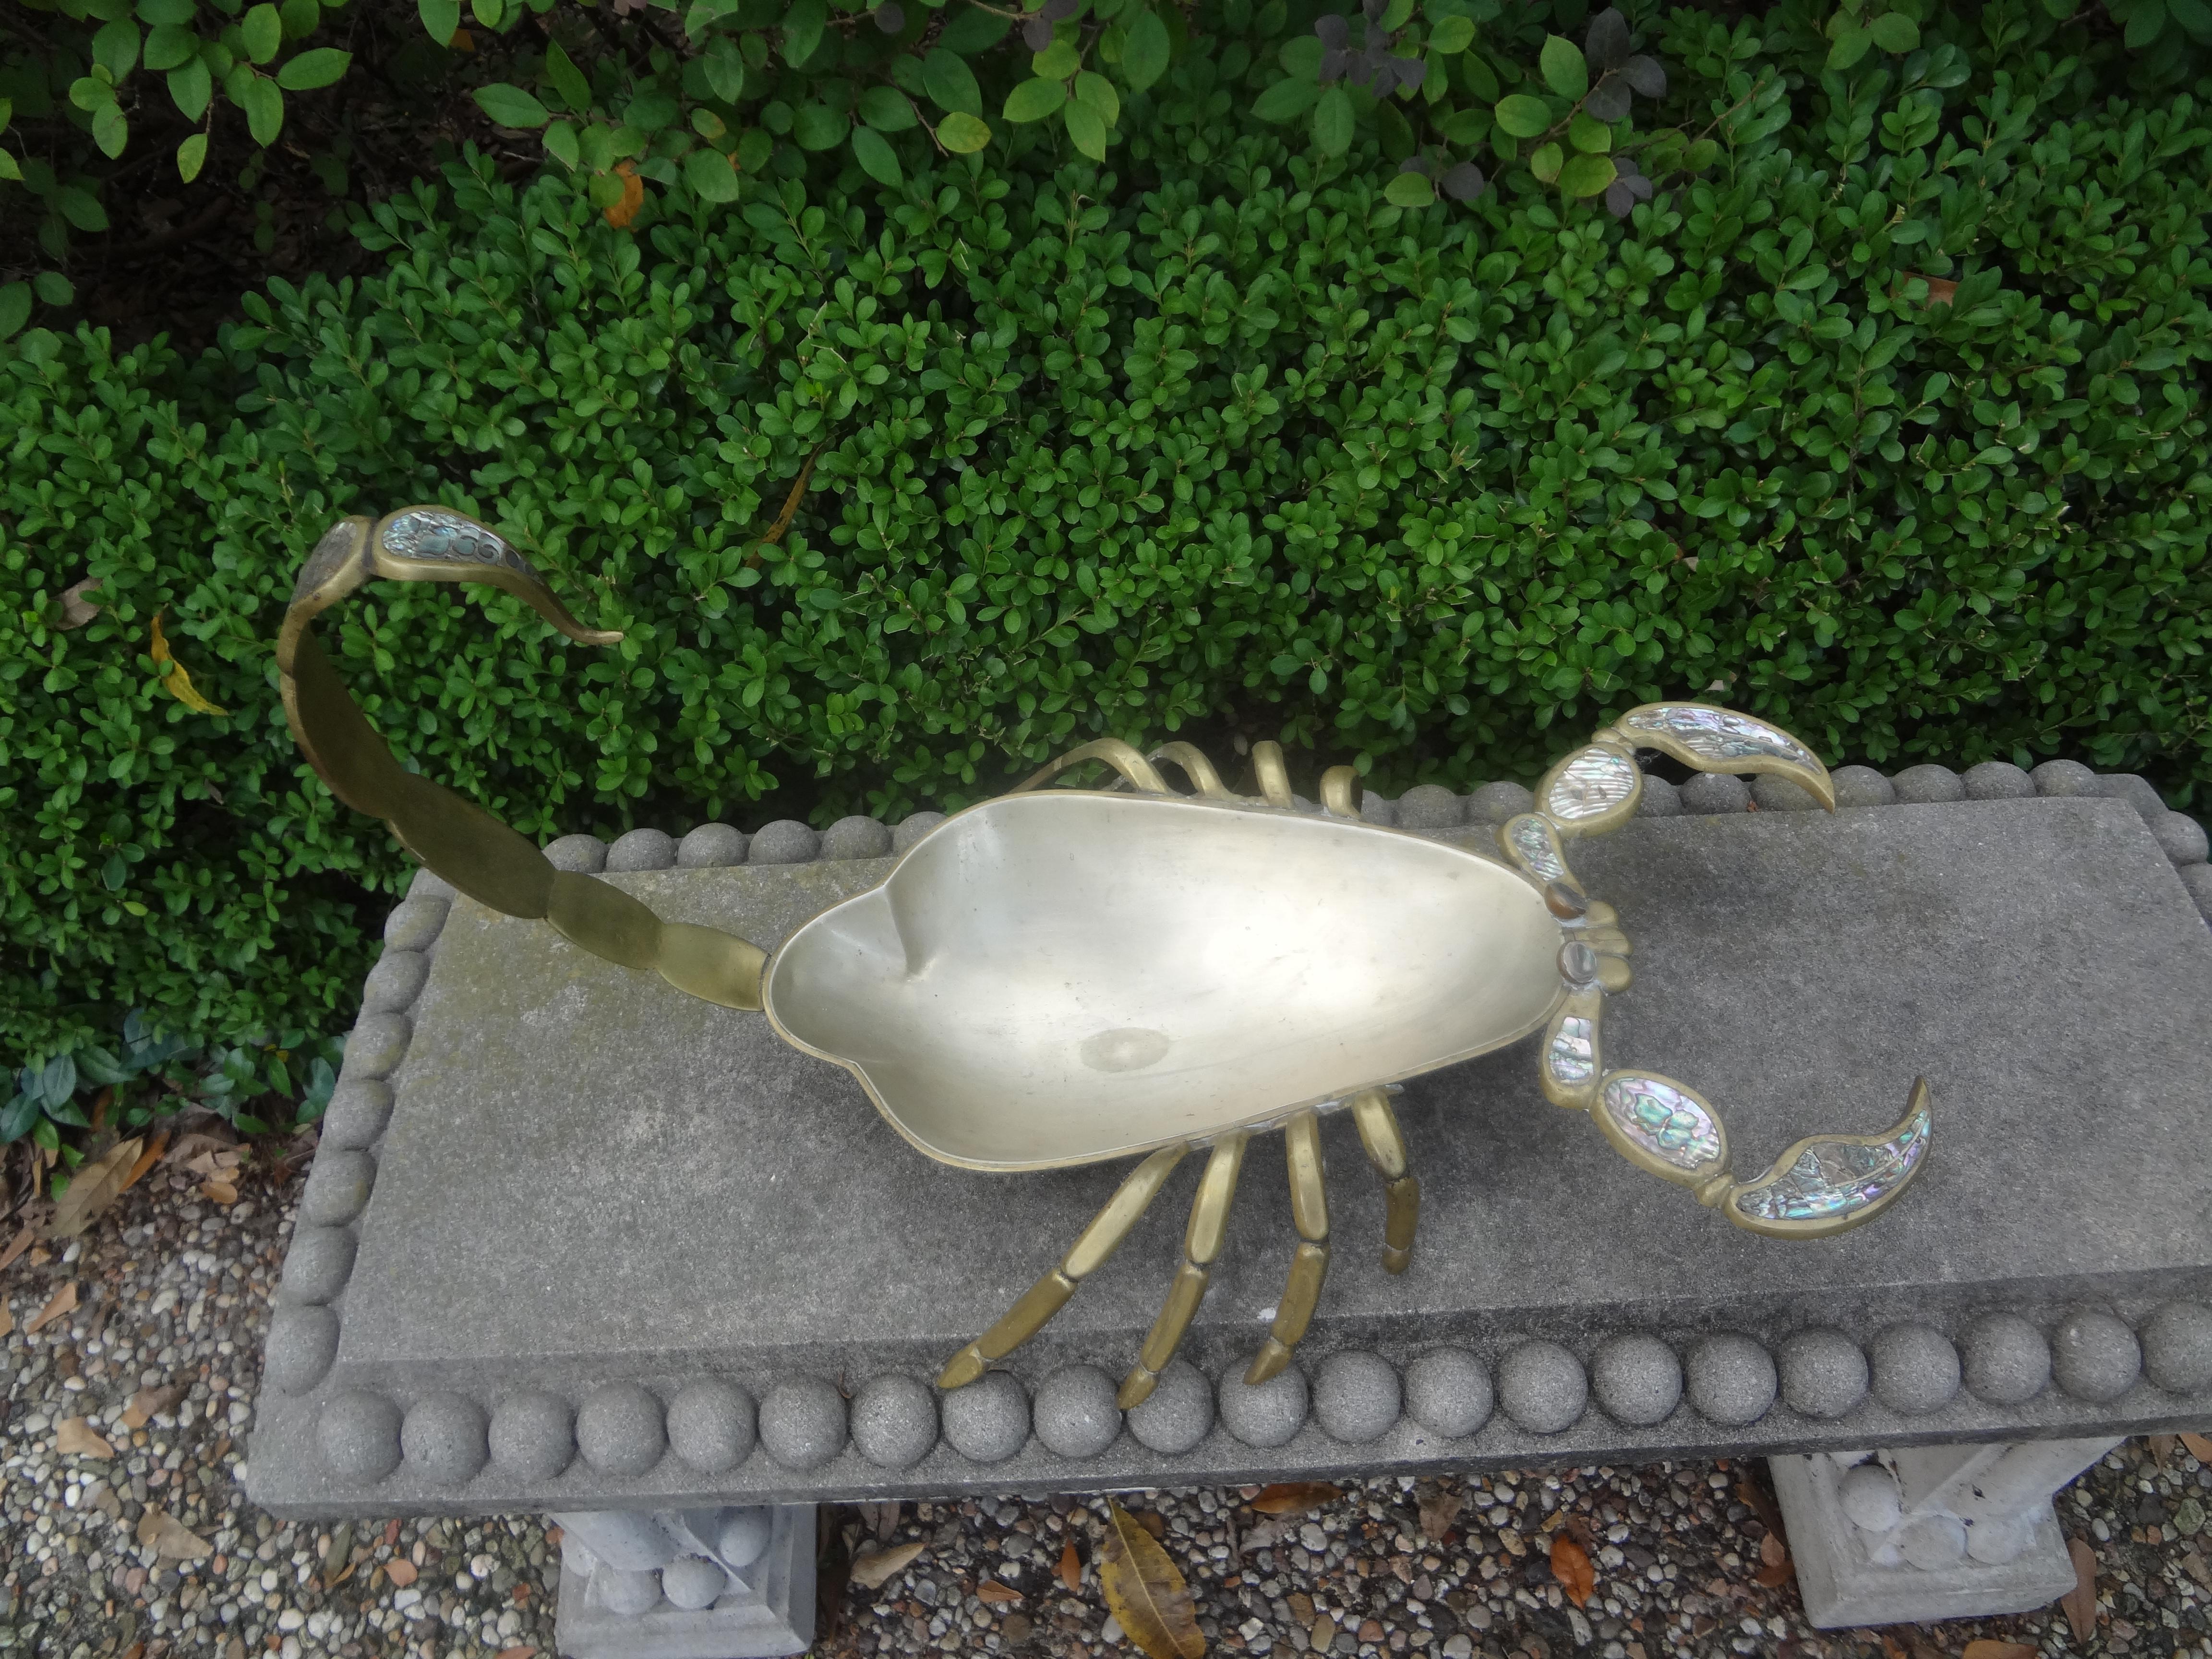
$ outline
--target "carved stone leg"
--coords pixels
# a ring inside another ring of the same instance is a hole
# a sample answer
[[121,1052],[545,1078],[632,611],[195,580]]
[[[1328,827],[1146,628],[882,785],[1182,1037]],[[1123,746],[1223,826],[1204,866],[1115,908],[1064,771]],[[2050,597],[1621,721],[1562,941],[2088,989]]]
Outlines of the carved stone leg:
[[652,1512],[617,1510],[556,1513],[549,1517],[562,1528],[562,1566],[556,1628],[557,1650],[569,1659],[770,1659],[803,1653],[811,1642],[815,1623],[816,1510],[811,1504],[738,1506]]
[[1820,1629],[2021,1613],[2049,1603],[2074,1588],[2076,1574],[2051,1501],[2052,1495],[2120,1442],[2115,1437],[1977,1444],[1863,1453],[1778,1456],[1770,1459],[1808,1618]]

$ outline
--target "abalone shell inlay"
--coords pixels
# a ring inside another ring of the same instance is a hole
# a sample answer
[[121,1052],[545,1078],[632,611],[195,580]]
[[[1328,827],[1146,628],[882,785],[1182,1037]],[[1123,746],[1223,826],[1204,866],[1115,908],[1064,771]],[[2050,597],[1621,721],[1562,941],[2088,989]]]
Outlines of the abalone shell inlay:
[[1595,1022],[1584,1016],[1565,1017],[1547,1050],[1547,1063],[1553,1079],[1563,1085],[1577,1085],[1589,1081],[1595,1072]]
[[1554,830],[1540,817],[1525,813],[1509,821],[1505,827],[1506,842],[1513,855],[1524,867],[1547,880],[1569,879],[1569,872]]
[[1540,805],[1545,813],[1562,822],[1579,822],[1601,816],[1629,799],[1638,783],[1638,771],[1632,759],[1603,747],[1591,746],[1571,758],[1547,785]]
[[1929,1144],[1930,1113],[1924,1104],[1894,1137],[1872,1145],[1821,1140],[1808,1147],[1784,1174],[1771,1181],[1736,1193],[1731,1200],[1742,1213],[1769,1221],[1834,1219],[1866,1208],[1894,1191],[1912,1176]]
[[383,528],[382,543],[388,550],[405,557],[502,566],[527,573],[532,568],[513,548],[490,532],[457,515],[435,509],[416,509],[399,514]]
[[1824,770],[1816,757],[1785,732],[1761,720],[1729,710],[1690,705],[1659,705],[1632,711],[1619,722],[1624,731],[1665,733],[1701,759],[1717,763],[1758,758],[1780,759],[1818,771]]
[[1662,1161],[1689,1172],[1717,1161],[1722,1154],[1719,1131],[1710,1112],[1686,1092],[1656,1078],[1631,1073],[1616,1073],[1605,1083],[1601,1103],[1613,1123],[1632,1143]]

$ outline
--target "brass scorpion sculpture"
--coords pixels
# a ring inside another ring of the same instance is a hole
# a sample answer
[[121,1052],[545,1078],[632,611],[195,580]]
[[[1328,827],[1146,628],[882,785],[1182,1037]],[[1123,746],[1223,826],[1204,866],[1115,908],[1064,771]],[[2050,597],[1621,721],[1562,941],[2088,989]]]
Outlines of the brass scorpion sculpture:
[[[1329,1255],[1318,1116],[1346,1107],[1387,1190],[1385,1267],[1409,1265],[1420,1194],[1389,1099],[1398,1083],[1541,1032],[1538,1077],[1548,1099],[1589,1113],[1620,1153],[1752,1231],[1790,1238],[1831,1234],[1868,1220],[1893,1201],[1925,1159],[1931,1120],[1925,1080],[1915,1080],[1904,1118],[1883,1134],[1802,1139],[1752,1182],[1734,1179],[1724,1125],[1697,1091],[1658,1073],[1608,1066],[1601,1036],[1606,998],[1628,988],[1630,945],[1611,907],[1584,896],[1565,856],[1571,840],[1617,828],[1635,811],[1644,783],[1635,751],[1648,748],[1700,770],[1778,775],[1834,806],[1826,769],[1801,742],[1764,721],[1695,702],[1635,707],[1553,768],[1535,789],[1535,807],[1498,827],[1495,854],[1363,821],[1348,766],[1323,775],[1318,809],[1295,800],[1276,744],[1252,750],[1262,799],[1232,795],[1200,751],[1175,742],[1146,756],[1116,738],[1085,744],[1004,796],[956,813],[917,842],[880,884],[814,917],[770,956],[726,931],[665,921],[611,883],[556,869],[535,846],[477,807],[400,766],[345,691],[313,635],[312,618],[370,579],[481,581],[519,596],[571,640],[604,646],[621,635],[580,627],[521,556],[485,526],[451,510],[422,506],[335,525],[303,568],[277,646],[284,707],[302,751],[341,800],[387,822],[405,848],[460,892],[510,917],[540,918],[585,950],[731,1009],[763,1011],[785,1041],[851,1071],[896,1131],[934,1159],[980,1170],[1027,1170],[1144,1157],[1072,1248],[995,1324],[945,1364],[939,1386],[960,1388],[1036,1333],[1122,1241],[1187,1152],[1208,1148],[1173,1287],[1119,1394],[1124,1409],[1149,1396],[1202,1300],[1250,1135],[1283,1129],[1298,1245],[1268,1338],[1244,1378],[1257,1384],[1281,1371],[1316,1309]],[[1103,761],[1121,776],[1106,790],[1038,787],[1081,763]],[[1198,793],[1176,794],[1156,769],[1177,767]]]

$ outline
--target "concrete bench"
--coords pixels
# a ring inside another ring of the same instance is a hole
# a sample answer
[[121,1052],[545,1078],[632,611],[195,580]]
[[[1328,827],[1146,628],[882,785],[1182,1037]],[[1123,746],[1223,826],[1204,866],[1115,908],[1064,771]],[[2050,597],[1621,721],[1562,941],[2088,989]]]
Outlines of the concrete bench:
[[[1614,1158],[1592,1124],[1541,1099],[1530,1043],[1411,1083],[1398,1104],[1425,1192],[1419,1246],[1402,1278],[1381,1271],[1382,1195],[1340,1115],[1326,1124],[1335,1255],[1318,1316],[1289,1373],[1244,1387],[1295,1244],[1281,1164],[1257,1141],[1209,1297],[1160,1390],[1124,1419],[1112,1401],[1178,1259],[1181,1217],[1171,1193],[1043,1334],[975,1386],[939,1396],[928,1381],[1063,1249],[1126,1171],[1119,1165],[1000,1176],[939,1166],[905,1145],[845,1072],[787,1048],[761,1020],[696,1001],[419,878],[389,921],[290,1246],[250,1456],[251,1495],[280,1516],[553,1512],[567,1528],[561,1641],[574,1655],[795,1653],[811,1635],[812,1503],[1765,1455],[1771,1458],[1812,1620],[1831,1626],[2027,1609],[2074,1583],[2048,1497],[2121,1437],[2212,1424],[2212,939],[2203,832],[2136,787],[2072,772],[1879,775],[1839,771],[1841,811],[1750,811],[1735,779],[1652,791],[1649,817],[1577,852],[1577,869],[1635,939],[1638,982],[1607,1014],[1612,1056],[1688,1080],[1722,1107],[1746,1170],[1802,1133],[1886,1127],[1917,1073],[1935,1090],[1934,1150],[1916,1188],[1869,1227],[1816,1243],[1757,1239]],[[602,872],[671,918],[725,925],[764,944],[881,877],[931,817],[890,832],[854,819],[818,838],[798,826],[556,843],[556,861]],[[1431,792],[1369,808],[1427,833],[1472,839],[1508,803]]]

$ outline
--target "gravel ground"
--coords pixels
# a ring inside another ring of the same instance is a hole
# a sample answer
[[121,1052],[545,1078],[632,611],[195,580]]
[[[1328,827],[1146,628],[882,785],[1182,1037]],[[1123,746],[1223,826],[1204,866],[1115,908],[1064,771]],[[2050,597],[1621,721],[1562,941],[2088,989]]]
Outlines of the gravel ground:
[[[0,1451],[0,1650],[71,1659],[245,1658],[248,1654],[550,1658],[559,1551],[542,1520],[399,1521],[327,1528],[277,1522],[252,1509],[239,1486],[262,1333],[299,1188],[298,1170],[243,1170],[236,1204],[211,1202],[197,1176],[161,1165],[66,1248],[27,1247],[0,1274],[9,1329]],[[2094,1634],[2077,1642],[2058,1608],[2014,1618],[1875,1632],[1814,1632],[1770,1530],[1773,1502],[1761,1462],[1579,1468],[1436,1482],[1367,1481],[1301,1514],[1261,1514],[1258,1487],[1123,1494],[1121,1503],[1155,1529],[1191,1585],[1210,1649],[1220,1652],[1613,1659],[1774,1654],[1779,1659],[1931,1659],[1986,1637],[2058,1656],[2081,1653],[2212,1659],[2212,1471],[2163,1437],[2123,1446],[2060,1499],[2061,1520],[2096,1551],[2100,1607]],[[1133,1654],[1107,1615],[1091,1564],[1105,1520],[1105,1500],[1058,1498],[824,1510],[823,1654],[847,1659],[894,1653]],[[1561,1533],[1582,1543],[1595,1569],[1595,1591],[1577,1608],[1551,1570],[1552,1542]],[[848,1565],[910,1542],[924,1547],[876,1589],[846,1581]],[[1078,1589],[1061,1577],[1072,1544]]]

